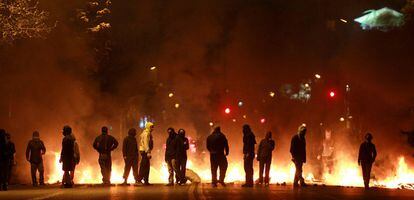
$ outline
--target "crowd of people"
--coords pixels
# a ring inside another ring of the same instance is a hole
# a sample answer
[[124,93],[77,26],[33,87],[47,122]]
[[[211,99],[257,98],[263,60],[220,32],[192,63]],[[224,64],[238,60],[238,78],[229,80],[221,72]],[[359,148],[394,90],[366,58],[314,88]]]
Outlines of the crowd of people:
[[[123,140],[122,153],[125,163],[123,184],[127,184],[128,177],[132,168],[135,184],[150,185],[149,180],[151,153],[154,147],[152,133],[154,129],[154,123],[147,122],[137,141],[137,130],[133,128],[129,129],[128,134]],[[266,133],[265,137],[261,140],[256,151],[256,137],[248,124],[242,127],[243,139],[243,155],[245,175],[245,183],[241,187],[253,187],[255,183],[253,179],[254,170],[253,165],[255,157],[259,163],[259,178],[255,184],[268,186],[270,182],[270,169],[272,161],[272,153],[276,147],[270,131]],[[173,186],[174,184],[183,185],[188,181],[186,174],[187,152],[189,148],[189,142],[184,129],[179,129],[177,133],[174,128],[167,128],[168,135],[165,145],[165,161],[168,167],[169,176],[167,186]],[[220,185],[225,186],[225,178],[228,165],[229,146],[227,138],[221,131],[221,127],[216,127],[212,133],[207,137],[206,146],[210,156],[212,187]],[[62,178],[62,186],[66,188],[74,187],[74,174],[76,166],[80,163],[80,152],[75,136],[70,126],[64,126],[60,161],[64,174]],[[112,161],[111,154],[118,146],[118,142],[109,132],[108,128],[104,126],[101,130],[101,135],[97,136],[93,143],[93,147],[99,154],[98,162],[101,170],[103,184],[110,185]],[[30,162],[32,182],[33,186],[45,185],[44,177],[43,156],[47,151],[38,131],[34,131],[31,139],[28,143],[26,150],[26,160]],[[302,175],[302,169],[306,161],[306,135],[307,129],[304,123],[298,129],[291,139],[290,152],[296,169],[293,182],[293,187],[306,187],[307,185]],[[7,190],[14,161],[15,148],[10,136],[4,129],[0,129],[0,190]],[[372,165],[375,160],[377,154],[375,146],[372,142],[372,134],[367,133],[364,141],[359,148],[358,164],[361,166],[365,188],[368,190]],[[219,178],[217,179],[217,170],[219,170]],[[37,181],[37,172],[40,176]]]

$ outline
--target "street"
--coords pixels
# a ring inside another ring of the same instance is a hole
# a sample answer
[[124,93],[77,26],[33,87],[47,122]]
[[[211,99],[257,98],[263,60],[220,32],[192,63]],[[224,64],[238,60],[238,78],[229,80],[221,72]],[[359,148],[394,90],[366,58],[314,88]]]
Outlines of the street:
[[9,191],[5,192],[0,192],[0,199],[6,199],[10,200],[19,199],[30,199],[34,200],[55,199],[75,199],[79,200],[88,199],[109,199],[113,200],[124,199],[258,199],[347,199],[414,199],[414,190],[389,189],[375,188],[365,192],[363,188],[334,187],[332,186],[312,186],[300,189],[294,189],[290,186],[284,186],[272,185],[268,188],[264,187],[244,188],[237,184],[228,184],[226,188],[221,187],[213,188],[208,184],[191,185],[168,187],[159,184],[151,186],[124,186],[118,185],[107,187],[96,185],[79,185],[71,189],[62,189],[56,185],[52,185],[41,188],[33,188],[29,186],[11,186]]

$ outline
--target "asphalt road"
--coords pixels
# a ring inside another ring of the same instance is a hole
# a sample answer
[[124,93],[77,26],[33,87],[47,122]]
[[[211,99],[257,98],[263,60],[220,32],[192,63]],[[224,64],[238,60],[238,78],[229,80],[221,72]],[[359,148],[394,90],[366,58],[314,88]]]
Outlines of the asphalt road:
[[390,199],[414,199],[414,190],[388,189],[374,189],[366,191],[362,188],[354,188],[323,186],[311,186],[306,188],[294,189],[290,186],[282,186],[272,185],[267,188],[263,187],[243,188],[239,185],[230,184],[225,187],[212,188],[209,184],[201,184],[197,185],[192,185],[168,187],[163,185],[143,186],[123,186],[117,185],[113,186],[87,185],[79,185],[70,189],[61,189],[58,185],[35,188],[28,186],[11,186],[9,191],[0,191],[0,199],[14,200],[15,199],[30,199],[34,200],[55,199],[73,199],[78,200],[101,199],[109,199],[113,200],[124,199],[152,199],[156,200],[161,199],[171,200],[194,199],[255,199],[259,200],[266,199],[278,200],[297,199],[321,199],[319,200],[330,199],[334,200],[341,199],[369,199],[373,200]]

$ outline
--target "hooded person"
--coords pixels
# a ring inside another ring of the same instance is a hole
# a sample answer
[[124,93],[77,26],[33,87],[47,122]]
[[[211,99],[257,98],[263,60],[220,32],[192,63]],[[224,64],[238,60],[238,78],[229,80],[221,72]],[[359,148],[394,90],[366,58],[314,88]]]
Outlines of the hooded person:
[[178,172],[176,178],[176,182],[181,185],[185,184],[187,182],[186,175],[187,152],[189,148],[189,141],[187,137],[185,135],[185,130],[183,129],[179,129],[176,140],[176,165],[177,163]]
[[267,187],[269,185],[270,177],[269,178],[271,164],[272,160],[272,151],[274,150],[275,146],[275,142],[272,138],[272,134],[269,130],[269,132],[267,132],[265,138],[261,140],[258,149],[257,155],[257,159],[259,162],[259,184],[263,184],[263,173],[265,172],[264,182]]
[[293,185],[294,187],[298,187],[300,181],[301,186],[305,187],[306,186],[307,186],[302,175],[303,169],[303,164],[306,163],[306,142],[305,137],[307,130],[306,126],[307,125],[303,124],[298,128],[298,133],[293,136],[291,142],[290,151],[292,158],[292,160],[295,165],[296,170],[295,173]]
[[365,136],[365,140],[360,146],[358,158],[358,164],[361,166],[362,170],[364,183],[365,189],[369,189],[370,176],[371,174],[372,165],[376,158],[377,154],[376,148],[374,144],[372,142],[373,137],[371,133],[367,133]]
[[97,136],[95,139],[93,144],[93,148],[99,153],[99,157],[98,160],[100,167],[102,176],[102,180],[103,184],[110,184],[112,165],[111,152],[117,148],[118,146],[118,142],[113,136],[109,134],[108,128],[105,126],[101,128],[101,135]]
[[255,156],[255,145],[256,143],[255,136],[251,129],[249,125],[245,124],[244,126],[243,124],[243,144],[244,166],[246,182],[241,186],[244,187],[253,187],[253,176],[254,174],[253,163]]
[[165,162],[167,163],[169,175],[168,179],[168,183],[167,186],[173,186],[174,184],[174,173],[175,173],[177,178],[179,173],[177,166],[177,162],[176,158],[177,150],[176,145],[177,147],[177,134],[174,129],[174,128],[168,128],[167,130],[168,136],[166,141],[165,158]]
[[154,128],[154,124],[151,122],[147,122],[143,131],[140,135],[139,147],[139,151],[141,156],[140,169],[139,167],[138,183],[142,183],[142,180],[144,180],[144,185],[151,185],[149,182],[150,165],[151,153],[153,146],[152,132]]
[[43,156],[46,152],[46,149],[44,144],[42,140],[40,140],[40,135],[38,131],[34,131],[32,135],[32,138],[28,143],[26,150],[26,160],[30,162],[31,168],[31,173],[32,183],[34,187],[38,186],[36,175],[37,171],[39,174],[39,183],[40,185],[44,185],[44,175]]
[[[222,134],[221,129],[220,127],[216,127],[212,133],[212,134],[207,137],[207,141],[206,142],[207,148],[210,153],[211,172],[212,176],[212,185],[213,187],[217,187],[217,183],[219,183],[223,186],[226,186],[224,182],[225,177],[228,165],[227,158],[225,157],[229,155],[229,148],[227,139],[223,133]],[[220,170],[220,176],[218,181],[217,179],[217,173],[218,167]]]
[[125,163],[124,173],[123,175],[124,181],[124,185],[126,185],[131,168],[132,168],[134,178],[137,183],[138,179],[138,149],[136,135],[136,130],[135,128],[131,128],[128,132],[128,136],[124,137],[123,143],[122,152]]
[[75,139],[72,134],[72,129],[71,127],[67,125],[63,127],[63,134],[62,147],[61,154],[59,162],[62,163],[62,169],[64,172],[62,183],[64,188],[68,188],[73,187],[74,172],[76,164],[75,153]]

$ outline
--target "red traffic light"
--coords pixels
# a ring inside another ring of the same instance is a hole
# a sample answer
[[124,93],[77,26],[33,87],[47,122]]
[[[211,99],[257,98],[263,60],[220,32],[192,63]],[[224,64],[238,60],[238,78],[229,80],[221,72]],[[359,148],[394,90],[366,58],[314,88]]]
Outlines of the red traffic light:
[[330,91],[329,94],[330,97],[333,98],[337,95],[336,94],[334,91]]

